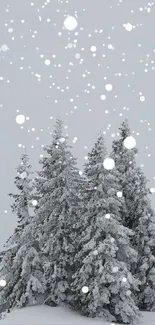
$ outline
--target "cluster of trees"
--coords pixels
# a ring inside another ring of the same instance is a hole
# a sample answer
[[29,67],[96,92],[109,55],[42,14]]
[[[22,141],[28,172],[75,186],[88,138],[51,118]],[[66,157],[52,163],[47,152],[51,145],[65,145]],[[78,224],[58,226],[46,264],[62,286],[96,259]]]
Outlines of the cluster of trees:
[[[17,170],[15,184],[18,190],[18,194],[10,194],[14,201],[12,208],[13,212],[18,216],[18,224],[13,234],[8,240],[5,247],[0,265],[0,279],[6,281],[6,285],[0,288],[0,313],[14,309],[12,308],[40,304],[47,304],[51,306],[63,305],[73,309],[89,317],[105,317],[110,321],[125,323],[131,323],[140,315],[139,310],[155,311],[155,214],[151,206],[147,181],[142,171],[136,164],[137,148],[127,149],[124,145],[124,140],[131,135],[127,119],[123,122],[120,128],[119,140],[113,140],[112,151],[109,157],[115,161],[115,167],[110,170],[105,169],[103,162],[108,156],[103,134],[100,134],[92,150],[88,155],[88,159],[84,166],[83,176],[79,171],[76,165],[76,160],[71,153],[71,149],[63,134],[63,126],[62,121],[58,119],[56,123],[52,144],[45,147],[45,156],[40,161],[41,168],[36,177],[32,178],[31,168],[27,154],[23,154],[21,163]],[[33,218],[29,212],[29,201],[35,205]]]

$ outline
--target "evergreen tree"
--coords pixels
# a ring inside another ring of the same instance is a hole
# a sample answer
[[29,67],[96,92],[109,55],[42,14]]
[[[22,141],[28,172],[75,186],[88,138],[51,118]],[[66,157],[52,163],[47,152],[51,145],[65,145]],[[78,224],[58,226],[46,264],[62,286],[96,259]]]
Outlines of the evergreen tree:
[[0,278],[6,280],[6,286],[3,287],[0,292],[0,311],[2,312],[15,307],[20,307],[28,305],[38,304],[43,301],[43,295],[45,288],[42,265],[40,258],[40,253],[37,244],[34,240],[32,221],[29,212],[29,201],[31,198],[31,189],[29,176],[31,167],[28,163],[28,156],[24,154],[20,165],[17,169],[17,175],[15,178],[15,184],[18,190],[18,194],[8,194],[14,199],[14,203],[12,205],[12,211],[18,216],[18,224],[12,236],[10,237],[5,246],[5,253],[0,265]]
[[74,257],[76,249],[77,232],[80,226],[79,217],[80,211],[78,208],[81,197],[80,189],[82,184],[80,175],[76,165],[76,161],[70,153],[70,148],[67,144],[66,139],[63,135],[63,126],[61,120],[57,119],[52,144],[44,148],[46,156],[40,161],[42,168],[36,180],[36,189],[39,199],[34,222],[36,226],[36,238],[39,242],[40,248],[46,259],[44,265],[44,269],[47,286],[47,290],[45,303],[51,305],[57,305],[64,304],[70,305],[71,301],[71,293],[70,284],[72,280],[72,274],[75,267],[74,262]]
[[155,311],[155,213],[151,207],[151,203],[148,198],[148,194],[147,181],[141,170],[137,171],[139,175],[139,195],[138,206],[135,211],[138,221],[134,228],[135,232],[134,243],[136,249],[137,247],[138,255],[138,262],[134,268],[134,272],[141,282],[140,290],[137,297],[139,308],[142,310]]
[[124,143],[125,138],[131,135],[127,120],[121,124],[122,125],[120,129],[120,139],[113,142],[113,151],[111,156],[114,158],[118,175],[118,181],[122,191],[126,207],[125,206],[126,212],[125,214],[122,208],[122,216],[123,224],[135,232],[132,238],[132,244],[138,253],[138,262],[132,265],[132,273],[134,274],[140,279],[141,283],[137,297],[137,301],[138,305],[141,310],[155,310],[155,252],[154,248],[155,242],[155,215],[151,207],[151,203],[148,196],[149,192],[147,185],[147,180],[140,168],[136,166],[136,159],[137,149],[135,148],[129,150],[125,148]]
[[103,136],[101,133],[92,151],[88,156],[88,161],[85,165],[84,171],[88,182],[84,198],[85,199],[83,220],[84,228],[79,240],[80,240],[81,250],[75,255],[75,260],[80,261],[80,266],[75,273],[73,277],[72,289],[74,293],[74,302],[76,309],[81,311],[85,315],[93,317],[104,316],[111,320],[127,323],[132,322],[139,314],[138,309],[135,304],[133,299],[135,291],[137,290],[138,281],[134,279],[130,271],[130,263],[136,261],[137,255],[130,245],[130,238],[133,234],[132,231],[123,226],[120,213],[120,208],[123,204],[124,200],[116,195],[120,191],[120,187],[117,182],[117,175],[115,170],[109,171],[103,167],[103,162],[107,155]]
[[137,173],[136,160],[136,156],[138,152],[137,147],[129,150],[124,146],[124,141],[127,137],[131,136],[131,132],[127,120],[125,120],[119,129],[120,133],[120,140],[114,140],[112,146],[112,152],[110,156],[114,159],[117,172],[117,179],[124,197],[125,201],[125,205],[121,209],[121,213],[123,224],[131,229],[133,228],[132,226],[137,220],[134,214],[134,210],[135,208],[133,203],[135,199],[135,194],[136,190],[139,185],[139,181]]

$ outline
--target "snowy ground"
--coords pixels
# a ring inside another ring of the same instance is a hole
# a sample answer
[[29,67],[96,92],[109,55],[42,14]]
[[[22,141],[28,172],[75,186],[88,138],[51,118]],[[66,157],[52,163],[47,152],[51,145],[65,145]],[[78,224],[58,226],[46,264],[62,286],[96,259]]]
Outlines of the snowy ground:
[[[66,309],[58,307],[57,308],[53,308],[46,306],[38,306],[36,307],[30,307],[17,310],[16,310],[11,313],[4,319],[0,321],[0,325],[4,325],[2,324],[9,325],[73,325],[71,324],[78,325],[107,325],[111,324],[100,319],[91,319],[83,317],[78,315],[74,312],[69,311]],[[137,325],[155,325],[155,313],[150,313],[146,312],[141,314],[143,315],[143,316],[141,320]]]

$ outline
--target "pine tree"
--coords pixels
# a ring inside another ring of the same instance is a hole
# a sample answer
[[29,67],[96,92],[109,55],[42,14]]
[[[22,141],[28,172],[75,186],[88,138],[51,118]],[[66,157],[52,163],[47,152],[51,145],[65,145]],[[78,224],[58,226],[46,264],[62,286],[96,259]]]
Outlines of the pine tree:
[[[125,204],[126,205],[121,208],[121,214],[123,222],[123,224],[131,229],[132,229],[132,224],[136,221],[134,215],[134,208],[133,204],[132,204],[135,198],[134,194],[136,189],[138,185],[138,180],[136,164],[136,156],[138,152],[137,148],[129,149],[131,150],[126,149],[124,145],[124,141],[127,137],[131,136],[131,132],[127,120],[125,120],[119,129],[120,133],[120,139],[118,140],[114,140],[112,146],[112,152],[110,156],[114,159],[117,172],[117,179],[121,189],[123,192],[123,196],[125,200]],[[130,198],[129,195],[126,198],[126,193],[130,194]]]
[[[138,262],[132,265],[132,272],[136,277],[140,279],[141,283],[137,297],[137,301],[138,305],[141,310],[155,310],[155,254],[154,246],[155,244],[155,214],[151,207],[151,203],[148,196],[149,190],[147,184],[147,180],[140,168],[136,166],[136,159],[137,149],[135,148],[129,150],[125,148],[124,143],[125,138],[131,135],[127,120],[122,123],[120,130],[120,139],[113,142],[113,151],[111,156],[114,158],[118,175],[118,181],[122,191],[125,202],[125,209],[122,209],[122,219],[124,225],[134,231],[134,235],[132,238],[132,244],[138,253]],[[126,208],[126,212],[124,212]]]
[[22,157],[21,162],[17,169],[17,175],[15,178],[15,184],[18,190],[18,194],[8,194],[15,200],[11,207],[13,212],[18,216],[18,224],[12,236],[10,237],[5,246],[5,253],[0,266],[0,278],[6,280],[6,286],[3,287],[0,292],[0,311],[3,312],[8,309],[41,303],[43,300],[43,294],[45,290],[45,286],[43,276],[43,271],[40,258],[40,253],[37,244],[34,240],[32,222],[29,212],[29,201],[31,198],[31,189],[29,176],[31,167],[28,163],[28,157],[25,153]]
[[36,180],[36,191],[38,194],[39,199],[35,217],[34,220],[36,227],[36,237],[40,245],[40,248],[46,259],[44,265],[44,269],[47,286],[47,293],[45,303],[53,306],[63,304],[71,305],[71,293],[70,284],[72,280],[72,274],[75,267],[74,262],[74,256],[76,249],[76,240],[78,228],[80,226],[79,217],[79,211],[78,206],[81,199],[81,195],[80,191],[81,185],[81,178],[78,170],[76,166],[76,161],[71,154],[70,148],[67,144],[66,139],[63,135],[63,126],[61,120],[57,119],[52,144],[44,148],[46,156],[40,160],[42,167]]
[[139,181],[140,179],[138,206],[136,209],[135,213],[137,217],[137,224],[133,226],[135,226],[134,231],[135,231],[134,244],[137,249],[138,253],[138,262],[134,268],[134,272],[141,282],[140,291],[137,297],[139,308],[142,310],[155,311],[155,213],[151,207],[151,203],[147,196],[149,191],[147,187],[147,181],[140,169],[136,172],[139,174]]
[[103,162],[107,155],[103,136],[101,133],[92,151],[88,156],[88,161],[85,165],[84,171],[87,178],[88,183],[84,199],[87,202],[84,205],[84,213],[83,217],[84,229],[80,238],[81,250],[75,255],[75,260],[81,261],[81,265],[77,270],[73,277],[72,289],[74,293],[74,302],[77,310],[79,310],[85,315],[93,317],[104,316],[110,320],[127,323],[132,322],[139,314],[138,309],[135,304],[133,299],[135,291],[138,290],[138,281],[134,279],[130,271],[130,263],[136,261],[137,255],[130,245],[130,238],[133,234],[132,231],[123,226],[120,213],[120,208],[123,203],[123,198],[119,198],[116,193],[120,191],[120,187],[117,183],[117,176],[115,171],[107,171],[103,166]]

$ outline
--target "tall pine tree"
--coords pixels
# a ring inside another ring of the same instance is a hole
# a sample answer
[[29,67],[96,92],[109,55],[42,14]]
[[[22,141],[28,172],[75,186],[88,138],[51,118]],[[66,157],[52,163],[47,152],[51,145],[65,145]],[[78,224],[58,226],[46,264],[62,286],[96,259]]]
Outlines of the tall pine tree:
[[40,161],[42,168],[36,180],[36,191],[38,194],[39,199],[34,222],[36,226],[36,238],[45,257],[44,269],[47,286],[47,290],[45,303],[51,305],[57,305],[64,304],[70,305],[71,301],[71,291],[70,286],[72,279],[72,275],[75,270],[74,259],[76,249],[77,232],[79,229],[80,223],[79,221],[81,216],[79,217],[80,211],[78,208],[81,197],[81,189],[82,181],[76,166],[76,161],[71,154],[70,149],[63,134],[63,127],[62,122],[59,118],[56,123],[52,144],[44,148],[46,156]]
[[155,254],[154,246],[155,244],[155,215],[152,209],[150,200],[148,196],[150,192],[147,185],[147,180],[140,168],[136,166],[136,155],[138,151],[136,148],[128,149],[124,146],[124,140],[129,136],[131,136],[131,132],[127,120],[125,120],[120,127],[120,139],[113,142],[113,150],[111,155],[115,161],[117,173],[118,173],[118,181],[122,191],[125,202],[125,210],[121,209],[123,224],[127,227],[134,231],[134,235],[132,239],[132,244],[138,253],[138,262],[133,264],[132,269],[133,273],[140,279],[141,283],[139,292],[137,296],[137,301],[138,305],[141,310],[155,310]]
[[123,226],[120,213],[120,208],[124,202],[123,198],[119,198],[117,194],[120,190],[120,186],[118,185],[115,171],[108,171],[102,166],[107,154],[103,137],[101,133],[92,151],[88,156],[88,161],[85,165],[84,171],[87,179],[87,186],[84,198],[84,212],[83,219],[84,229],[79,239],[81,246],[81,250],[75,255],[75,260],[80,261],[80,265],[74,276],[74,280],[72,287],[74,294],[74,302],[76,309],[81,311],[85,315],[93,317],[100,316],[104,316],[111,320],[128,323],[134,320],[139,314],[138,309],[135,304],[133,299],[138,283],[133,277],[130,271],[130,263],[136,261],[137,255],[130,245],[130,236],[132,236],[132,231]]
[[13,198],[14,202],[11,206],[14,214],[15,212],[18,218],[18,223],[12,236],[10,237],[5,246],[5,253],[0,265],[0,277],[6,281],[6,286],[1,289],[0,294],[0,311],[2,312],[15,307],[20,307],[28,305],[40,304],[43,300],[43,294],[45,290],[45,287],[43,275],[42,263],[40,259],[41,254],[40,254],[37,243],[34,240],[31,216],[29,214],[29,201],[31,198],[30,173],[31,166],[28,164],[29,159],[26,153],[22,156],[21,163],[17,169],[17,175],[15,178],[15,185],[18,191],[17,194],[8,194]]

